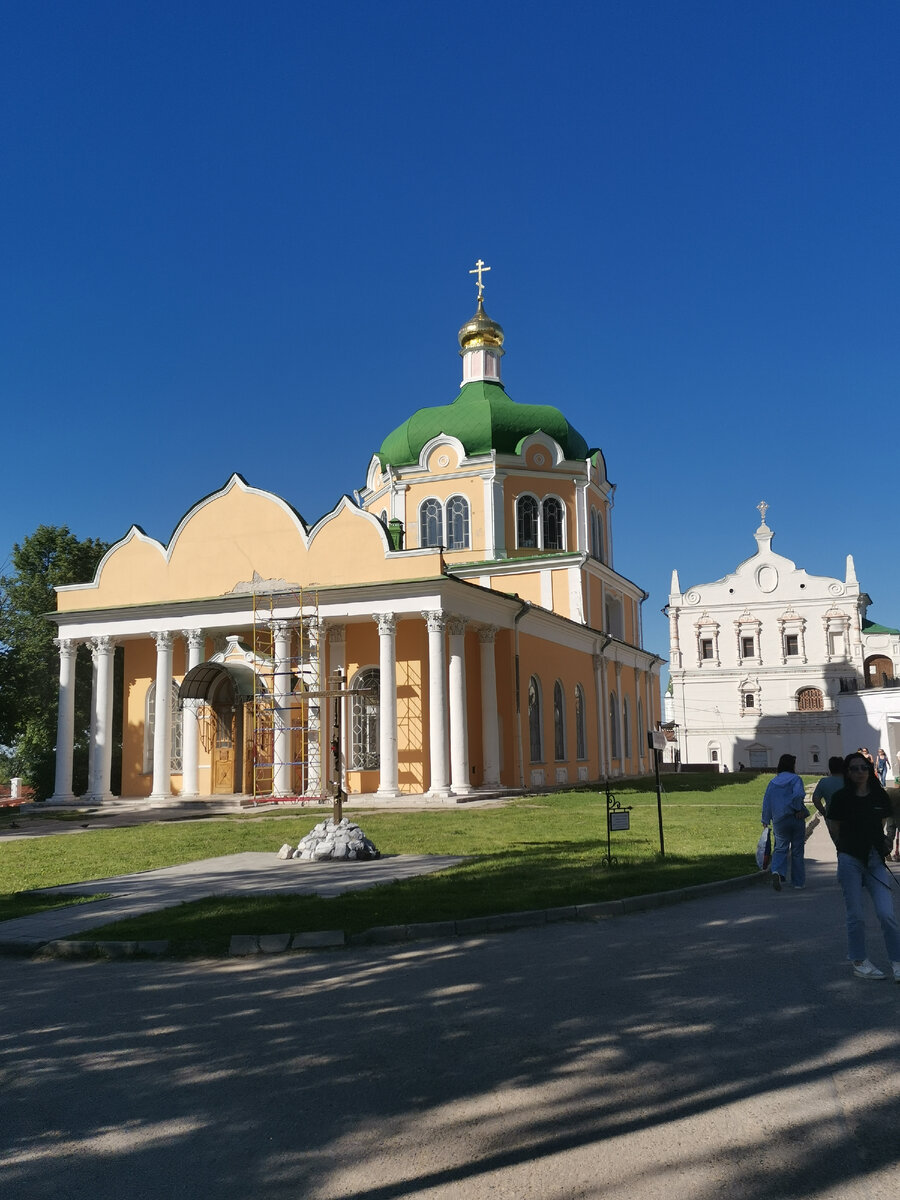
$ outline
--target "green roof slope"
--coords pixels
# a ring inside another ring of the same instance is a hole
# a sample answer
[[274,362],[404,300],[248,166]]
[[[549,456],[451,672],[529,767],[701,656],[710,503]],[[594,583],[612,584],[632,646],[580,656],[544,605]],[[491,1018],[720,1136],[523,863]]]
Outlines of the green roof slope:
[[485,454],[493,450],[514,455],[523,439],[540,430],[559,442],[567,459],[585,459],[591,454],[586,441],[555,406],[519,404],[510,398],[501,384],[487,381],[466,383],[452,404],[419,409],[385,438],[378,453],[382,468],[387,465],[402,466],[417,462],[422,448],[438,434],[452,435],[461,442],[468,454]]

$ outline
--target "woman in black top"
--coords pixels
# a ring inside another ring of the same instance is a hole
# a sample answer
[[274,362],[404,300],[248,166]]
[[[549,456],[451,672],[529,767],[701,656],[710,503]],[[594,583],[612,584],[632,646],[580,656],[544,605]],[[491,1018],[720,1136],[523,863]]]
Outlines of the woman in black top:
[[845,786],[833,795],[827,808],[827,821],[837,848],[839,881],[843,892],[847,915],[848,957],[853,963],[854,974],[864,979],[884,979],[886,975],[865,957],[865,919],[862,898],[863,890],[867,890],[880,923],[895,982],[900,983],[900,929],[893,910],[893,879],[884,862],[886,851],[882,822],[891,811],[887,795],[876,779],[873,764],[857,751],[846,758],[844,768]]

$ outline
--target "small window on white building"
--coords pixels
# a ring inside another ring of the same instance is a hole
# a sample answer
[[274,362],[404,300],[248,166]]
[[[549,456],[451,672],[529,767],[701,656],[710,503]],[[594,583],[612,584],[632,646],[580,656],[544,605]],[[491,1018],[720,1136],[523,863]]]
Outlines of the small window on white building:
[[751,693],[745,693],[743,698],[744,702],[744,709],[753,709],[755,706],[755,696]]
[[844,655],[844,635],[842,631],[831,631],[828,635],[829,654],[834,657],[839,657]]
[[794,634],[784,634],[785,657],[799,656],[799,640],[798,635]]
[[714,656],[714,646],[713,639],[709,638],[703,638],[700,642],[701,658],[704,660],[712,660]]
[[751,636],[743,636],[741,639],[741,653],[743,658],[751,658],[755,656],[755,639]]

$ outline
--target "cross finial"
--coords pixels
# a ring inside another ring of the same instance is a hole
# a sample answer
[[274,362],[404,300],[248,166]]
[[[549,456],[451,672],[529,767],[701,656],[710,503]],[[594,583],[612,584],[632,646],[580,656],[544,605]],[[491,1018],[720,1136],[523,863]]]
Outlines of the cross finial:
[[491,270],[491,268],[485,265],[482,259],[478,259],[474,269],[469,269],[469,274],[477,274],[478,301],[482,300],[484,284],[483,286],[482,275],[483,273]]
[[762,524],[765,524],[765,518],[769,505],[764,501],[762,501],[756,506],[760,512]]

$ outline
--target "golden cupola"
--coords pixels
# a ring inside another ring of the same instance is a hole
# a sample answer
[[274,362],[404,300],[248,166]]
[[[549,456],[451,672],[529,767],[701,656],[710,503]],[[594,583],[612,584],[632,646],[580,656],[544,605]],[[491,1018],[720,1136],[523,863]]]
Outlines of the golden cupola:
[[474,270],[468,272],[477,276],[478,295],[476,312],[459,330],[458,338],[463,365],[462,387],[469,382],[484,381],[500,383],[500,360],[504,353],[503,346],[504,336],[502,327],[488,316],[484,309],[483,298],[483,273],[492,270],[479,259]]

